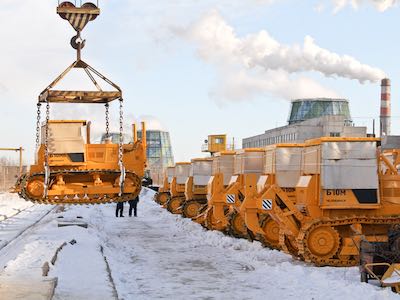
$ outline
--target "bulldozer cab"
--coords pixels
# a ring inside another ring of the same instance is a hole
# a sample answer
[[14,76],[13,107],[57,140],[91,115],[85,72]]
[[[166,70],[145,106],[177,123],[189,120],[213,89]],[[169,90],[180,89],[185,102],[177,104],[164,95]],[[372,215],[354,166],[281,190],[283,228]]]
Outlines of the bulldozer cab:
[[193,184],[196,186],[205,186],[207,185],[209,180],[212,175],[212,167],[213,159],[211,158],[204,158],[200,159],[192,159],[191,177],[192,175],[193,177]]
[[[48,124],[48,152],[53,158],[57,156],[57,161],[62,160],[63,156],[73,163],[84,163],[86,160],[85,149],[85,145],[91,142],[87,140],[90,136],[90,130],[86,121],[76,120],[51,120]],[[41,129],[42,135],[41,133],[42,139],[41,144],[44,145],[46,136],[46,127],[44,124]]]

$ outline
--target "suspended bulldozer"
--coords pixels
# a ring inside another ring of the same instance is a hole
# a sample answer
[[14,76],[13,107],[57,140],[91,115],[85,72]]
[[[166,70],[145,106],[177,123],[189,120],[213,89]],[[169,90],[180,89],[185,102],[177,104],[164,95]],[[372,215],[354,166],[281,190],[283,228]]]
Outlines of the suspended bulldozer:
[[[76,7],[70,2],[62,2],[57,9],[57,13],[71,24],[78,34],[71,41],[71,45],[77,52],[77,60],[71,65],[46,88],[39,96],[37,115],[36,142],[37,153],[36,162],[31,167],[29,172],[20,177],[16,185],[16,189],[21,197],[27,200],[38,203],[69,204],[88,204],[126,201],[137,196],[141,188],[141,178],[144,174],[146,163],[146,136],[140,141],[135,140],[132,144],[123,145],[123,101],[122,92],[119,87],[81,59],[81,50],[85,45],[85,41],[81,39],[81,32],[87,24],[97,18],[100,13],[99,7],[91,3],[85,3],[80,7]],[[91,144],[90,137],[90,122],[73,120],[50,120],[50,104],[57,103],[67,103],[71,104],[84,103],[105,105],[106,117],[106,135],[109,136],[109,105],[113,100],[118,100],[120,109],[119,122],[119,143]],[[93,91],[72,90],[55,90],[55,86],[73,69],[83,70],[97,89]],[[44,125],[40,126],[41,104],[46,104],[46,117]],[[104,82],[113,89],[107,91],[103,90],[95,77]],[[85,128],[86,134],[81,134]]]
[[187,218],[194,218],[198,216],[205,208],[207,204],[207,185],[212,173],[212,168],[213,158],[200,158],[196,159],[191,159],[191,173],[185,184],[185,199],[182,206],[182,215]]
[[289,251],[304,260],[318,265],[343,266],[357,265],[359,261],[361,240],[365,240],[369,242],[389,242],[389,233],[396,225],[400,224],[400,176],[397,171],[400,164],[400,157],[397,150],[393,150],[377,153],[377,139],[369,138],[322,138],[314,140],[307,141],[303,151],[302,160],[301,176],[296,186],[296,200],[290,199],[278,184],[272,184],[263,195],[257,198],[257,208],[261,211],[267,212],[278,224],[286,239],[280,239],[281,247],[290,242]]
[[[260,198],[273,184],[277,184],[291,201],[295,204],[296,198],[295,189],[300,176],[301,163],[303,144],[276,144],[266,148],[263,157],[263,175],[259,177],[257,184],[253,184],[256,182],[256,175],[254,174],[247,176],[245,184],[245,198],[239,210],[245,215],[245,221],[246,225],[263,245],[271,248],[280,249],[282,248],[287,251],[287,244],[280,240],[280,230],[278,223],[267,213],[268,206],[263,207],[264,211],[257,208],[257,198]],[[281,237],[284,240],[283,231]]]
[[168,167],[165,172],[164,174],[163,185],[160,187],[158,192],[154,195],[154,199],[158,204],[162,205],[166,205],[166,204],[170,198],[170,187],[173,177],[174,177],[175,167]]
[[185,198],[185,185],[187,180],[190,176],[191,172],[191,162],[178,162],[175,166],[173,178],[170,185],[170,199],[166,202],[166,207],[171,213],[178,214],[182,213],[181,207]]

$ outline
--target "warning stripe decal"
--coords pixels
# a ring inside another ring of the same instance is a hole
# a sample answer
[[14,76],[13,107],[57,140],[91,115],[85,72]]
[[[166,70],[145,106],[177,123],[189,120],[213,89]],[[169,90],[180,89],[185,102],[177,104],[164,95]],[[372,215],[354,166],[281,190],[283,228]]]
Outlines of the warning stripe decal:
[[234,204],[235,202],[235,194],[227,194],[226,197],[226,202],[230,204]]
[[263,199],[262,202],[262,208],[265,210],[272,210],[272,200],[270,199]]
[[91,16],[87,14],[71,13],[67,13],[66,16],[67,19],[74,28],[74,29],[78,31],[82,31],[89,21]]

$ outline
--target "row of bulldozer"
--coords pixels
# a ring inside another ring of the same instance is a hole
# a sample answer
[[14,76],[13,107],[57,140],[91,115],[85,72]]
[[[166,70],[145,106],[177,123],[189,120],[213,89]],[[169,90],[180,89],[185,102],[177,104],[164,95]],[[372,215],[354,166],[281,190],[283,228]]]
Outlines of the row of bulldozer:
[[217,230],[236,237],[257,240],[269,248],[282,250],[301,260],[320,266],[351,266],[359,264],[362,243],[385,246],[398,254],[400,250],[400,176],[398,170],[400,159],[399,149],[384,149],[377,138],[346,138],[326,137],[307,141],[303,144],[278,144],[256,149],[245,149],[234,151],[222,151],[207,158],[194,159],[189,162],[178,163],[167,169],[163,183],[154,199],[174,214],[181,214],[211,230]]

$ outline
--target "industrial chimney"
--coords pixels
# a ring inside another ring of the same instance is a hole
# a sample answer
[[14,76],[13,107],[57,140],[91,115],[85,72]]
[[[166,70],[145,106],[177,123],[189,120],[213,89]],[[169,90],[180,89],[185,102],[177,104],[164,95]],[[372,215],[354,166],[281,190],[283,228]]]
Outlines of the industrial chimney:
[[390,79],[386,78],[381,80],[381,100],[380,121],[380,135],[381,137],[385,135],[387,136],[390,135],[391,123],[391,84]]

